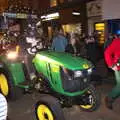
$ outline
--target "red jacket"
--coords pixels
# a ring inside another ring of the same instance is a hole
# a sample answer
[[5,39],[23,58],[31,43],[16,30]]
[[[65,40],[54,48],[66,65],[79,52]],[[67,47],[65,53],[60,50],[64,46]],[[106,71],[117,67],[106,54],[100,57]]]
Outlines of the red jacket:
[[[109,67],[111,67],[117,63],[118,63],[118,60],[120,60],[120,38],[115,38],[117,39],[114,39],[112,43],[108,46],[104,52],[105,59],[108,66]],[[118,66],[118,70],[120,70],[120,66]]]

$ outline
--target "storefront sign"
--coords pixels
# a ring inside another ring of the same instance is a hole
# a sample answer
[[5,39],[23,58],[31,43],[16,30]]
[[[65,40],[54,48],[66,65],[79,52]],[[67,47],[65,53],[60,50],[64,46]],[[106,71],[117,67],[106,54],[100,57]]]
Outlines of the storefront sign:
[[16,14],[14,13],[3,13],[3,16],[6,16],[10,18],[16,18]]
[[55,19],[59,19],[60,15],[59,16],[59,12],[55,12],[57,13],[53,13],[41,16],[42,21],[47,21]]
[[102,0],[97,0],[95,1],[94,1],[87,3],[87,16],[90,17],[97,16],[101,16],[102,14]]
[[4,13],[3,16],[7,16],[8,18],[12,18],[25,19],[29,18],[36,19],[37,19],[37,15],[30,15],[22,13]]
[[17,13],[16,16],[16,18],[22,19],[26,19],[27,18],[27,14]]

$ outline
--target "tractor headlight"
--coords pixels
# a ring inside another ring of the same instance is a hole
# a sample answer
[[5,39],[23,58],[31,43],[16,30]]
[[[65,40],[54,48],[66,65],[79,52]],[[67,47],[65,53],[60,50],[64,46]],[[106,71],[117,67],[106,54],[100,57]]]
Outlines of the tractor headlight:
[[74,77],[81,77],[83,75],[82,71],[75,71],[74,73]]
[[17,58],[18,56],[17,52],[8,52],[7,57],[8,59],[12,59],[12,60]]
[[91,67],[89,70],[88,68],[88,74],[92,74],[93,70]]

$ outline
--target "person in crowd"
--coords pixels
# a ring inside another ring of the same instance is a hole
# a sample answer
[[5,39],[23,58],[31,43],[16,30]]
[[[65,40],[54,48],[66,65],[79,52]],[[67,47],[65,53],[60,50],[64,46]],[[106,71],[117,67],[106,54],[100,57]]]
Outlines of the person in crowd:
[[67,52],[75,55],[79,55],[80,53],[80,48],[81,48],[78,34],[73,33],[73,35],[72,33],[70,38],[69,43],[66,47],[65,52]]
[[98,43],[100,35],[99,35],[97,31],[94,31],[92,34],[92,35],[94,38],[96,43]]
[[113,39],[119,38],[119,35],[115,34],[113,34]]
[[106,47],[110,46],[109,45],[109,43],[110,45],[113,39],[113,37],[112,33],[109,33],[108,38],[105,42],[104,45],[104,49],[106,49]]
[[42,41],[43,45],[43,49],[44,48],[48,49],[49,47],[49,39],[47,33],[45,33],[41,36],[43,36],[42,39],[43,43]]
[[92,61],[94,65],[95,65],[97,61],[97,57],[98,53],[97,54],[98,51],[97,46],[98,48],[97,43],[94,37],[95,36],[90,35],[92,36],[86,36],[85,41],[87,51],[87,55],[90,60],[91,61]]
[[66,31],[65,36],[68,41],[69,44],[69,42],[71,37],[70,33],[67,32]]
[[113,39],[114,40],[110,42],[112,43],[108,45],[104,51],[105,60],[109,68],[110,68],[114,71],[115,75],[116,85],[111,91],[105,98],[105,103],[107,107],[107,108],[111,109],[113,108],[112,104],[120,95],[120,38],[116,37]]
[[80,40],[80,35],[76,33],[75,32],[75,36],[74,40],[75,38],[75,43],[76,55],[80,55],[81,48],[82,46],[82,42]]
[[8,107],[6,98],[0,93],[0,120],[7,120],[7,117]]
[[59,52],[65,52],[65,49],[68,43],[68,41],[64,35],[64,32],[62,28],[60,27],[56,28],[55,31],[54,36],[52,42],[53,40],[52,45],[52,50]]
[[87,58],[87,51],[85,41],[85,34],[82,34],[80,38],[80,47],[81,45],[80,52],[80,56],[86,58]]
[[75,54],[76,50],[74,46],[75,46],[76,41],[72,34],[70,34],[70,36],[68,40],[68,43],[65,49],[65,52],[73,54]]

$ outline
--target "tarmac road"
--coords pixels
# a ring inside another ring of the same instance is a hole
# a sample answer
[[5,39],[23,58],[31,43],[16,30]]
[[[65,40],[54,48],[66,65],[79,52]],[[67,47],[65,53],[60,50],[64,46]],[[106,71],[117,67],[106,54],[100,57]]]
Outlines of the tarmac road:
[[[97,111],[93,112],[84,112],[80,110],[78,106],[74,106],[71,108],[66,108],[64,109],[64,113],[66,120],[120,120],[120,99],[117,100],[114,104],[114,109],[112,111],[107,109],[104,104],[104,97],[108,92],[111,88],[112,86],[107,84],[107,85],[105,84],[96,88],[102,93],[101,95],[102,99],[100,108]],[[30,94],[24,95],[18,100],[14,102],[9,102],[9,108],[8,112],[9,120],[36,120],[34,110],[34,104],[40,99],[40,95],[37,93],[32,93],[34,94]]]

